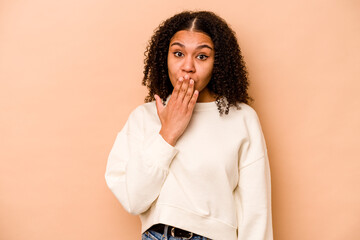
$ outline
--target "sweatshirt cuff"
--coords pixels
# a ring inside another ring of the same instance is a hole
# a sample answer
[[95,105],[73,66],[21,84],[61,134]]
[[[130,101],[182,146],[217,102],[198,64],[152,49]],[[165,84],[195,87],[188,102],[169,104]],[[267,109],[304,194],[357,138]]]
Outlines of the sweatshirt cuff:
[[165,141],[162,136],[158,133],[151,139],[151,140],[144,152],[144,155],[148,164],[151,165],[156,165],[163,169],[168,170],[173,158],[174,158],[178,151],[177,149]]

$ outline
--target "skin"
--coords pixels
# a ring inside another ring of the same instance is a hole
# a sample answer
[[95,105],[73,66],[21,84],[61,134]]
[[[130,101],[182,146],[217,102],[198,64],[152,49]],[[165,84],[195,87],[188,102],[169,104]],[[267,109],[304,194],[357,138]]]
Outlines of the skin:
[[167,105],[164,107],[159,96],[155,95],[157,111],[162,126],[159,133],[170,145],[175,146],[177,141],[185,131],[191,119],[196,102],[205,102],[216,101],[207,88],[207,85],[211,78],[214,61],[214,46],[210,37],[203,33],[194,31],[182,30],[176,33],[172,38],[169,45],[168,58],[168,71],[169,77],[174,89]]

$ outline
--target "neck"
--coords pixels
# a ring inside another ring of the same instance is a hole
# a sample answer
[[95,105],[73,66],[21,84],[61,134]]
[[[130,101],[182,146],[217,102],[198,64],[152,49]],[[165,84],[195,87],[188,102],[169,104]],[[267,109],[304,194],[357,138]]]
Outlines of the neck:
[[197,102],[212,102],[216,100],[216,99],[210,92],[207,88],[203,89],[199,94],[198,99],[197,97]]

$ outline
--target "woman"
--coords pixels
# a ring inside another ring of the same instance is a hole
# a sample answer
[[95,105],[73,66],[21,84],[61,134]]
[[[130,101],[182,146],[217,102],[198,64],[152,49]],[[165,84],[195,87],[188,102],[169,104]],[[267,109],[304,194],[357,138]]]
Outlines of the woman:
[[260,124],[256,113],[248,104],[251,99],[247,94],[248,83],[246,70],[236,38],[233,32],[223,20],[212,12],[181,12],[162,23],[152,37],[146,52],[145,67],[143,83],[150,90],[145,103],[134,110],[123,128],[118,134],[109,156],[105,177],[109,187],[126,210],[132,214],[140,215],[142,226],[142,239],[168,239],[265,240],[272,239],[272,228],[270,182],[270,174],[266,147]]

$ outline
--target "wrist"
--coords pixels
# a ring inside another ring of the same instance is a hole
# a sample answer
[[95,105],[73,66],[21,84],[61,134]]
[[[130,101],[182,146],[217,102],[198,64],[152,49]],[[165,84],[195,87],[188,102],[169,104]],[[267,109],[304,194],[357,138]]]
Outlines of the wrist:
[[159,132],[159,133],[167,143],[168,143],[174,147],[176,145],[177,139],[176,137],[168,133],[162,129]]

